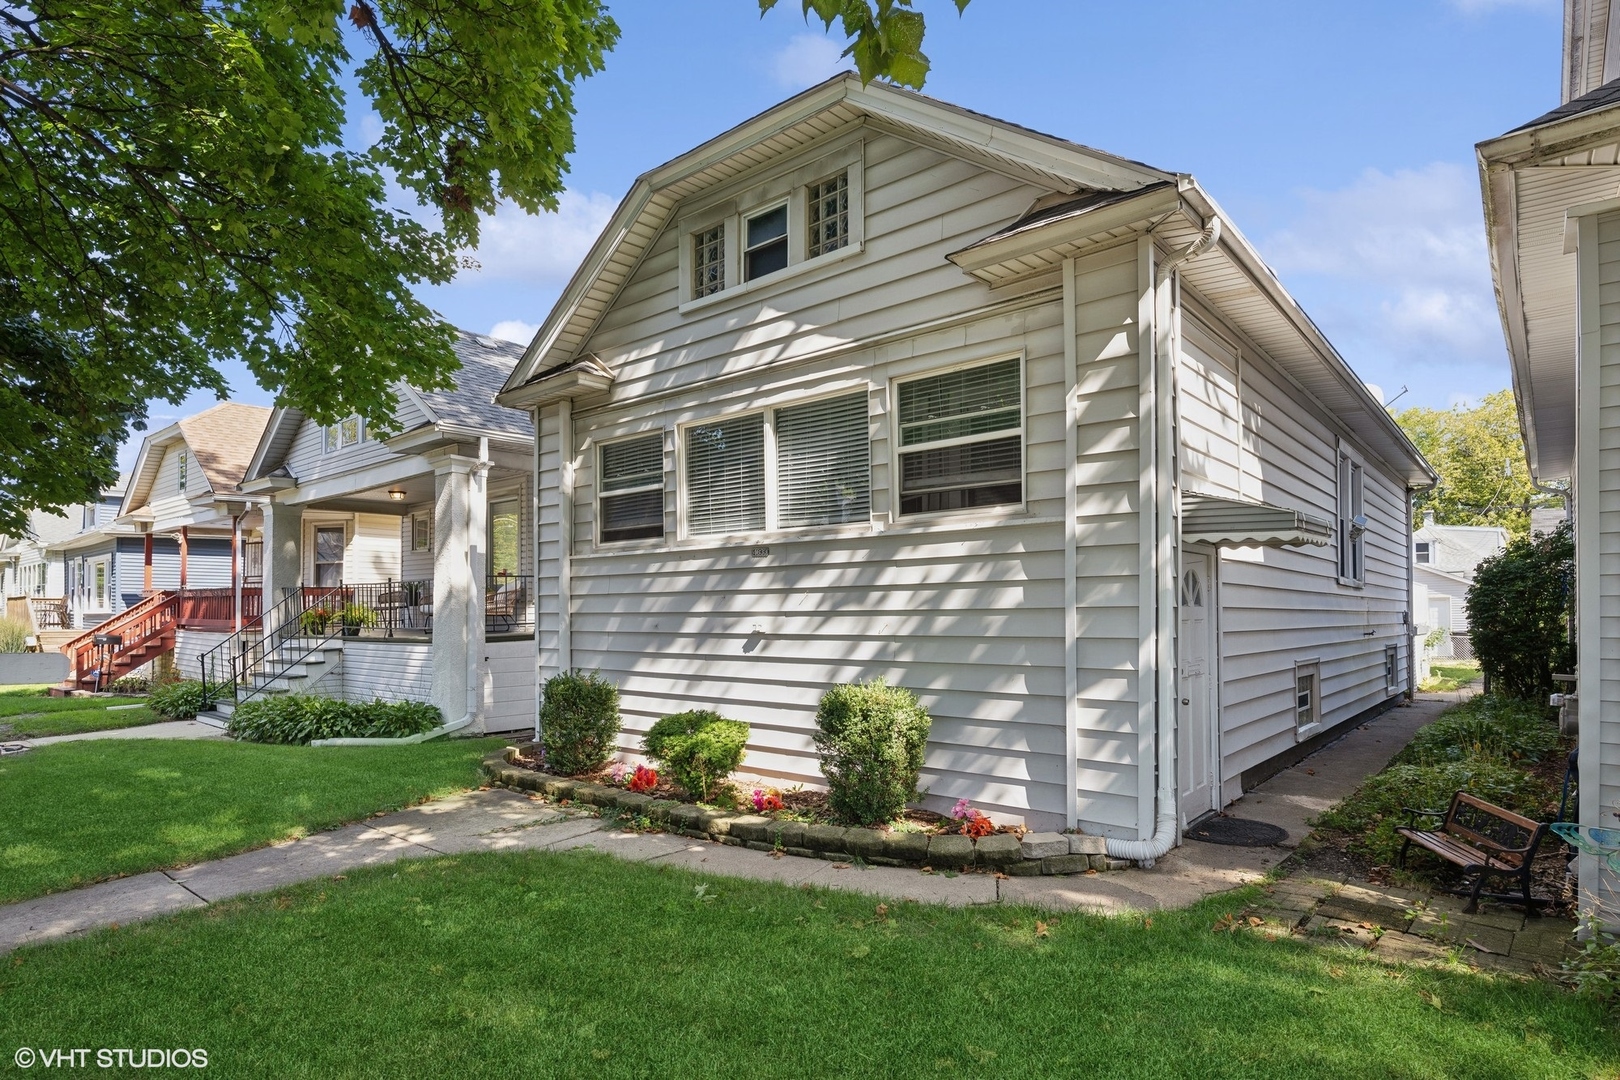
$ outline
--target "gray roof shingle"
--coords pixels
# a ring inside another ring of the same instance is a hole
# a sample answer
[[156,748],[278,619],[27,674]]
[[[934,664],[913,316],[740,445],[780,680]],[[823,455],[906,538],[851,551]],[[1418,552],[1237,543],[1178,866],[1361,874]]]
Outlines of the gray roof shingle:
[[522,345],[459,330],[453,348],[462,366],[452,377],[455,385],[451,390],[417,391],[423,400],[443,423],[528,438],[534,434],[528,413],[495,404],[494,400],[524,352]]
[[1581,96],[1573,99],[1504,134],[1509,134],[1553,123],[1598,110],[1620,103],[1620,79],[1616,79]]

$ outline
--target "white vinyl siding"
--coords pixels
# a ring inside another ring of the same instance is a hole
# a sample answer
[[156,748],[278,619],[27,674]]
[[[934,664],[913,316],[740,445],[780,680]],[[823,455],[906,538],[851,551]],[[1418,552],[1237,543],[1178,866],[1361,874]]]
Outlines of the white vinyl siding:
[[1023,497],[1023,398],[1020,360],[1012,359],[899,383],[897,387],[900,485],[899,513],[916,514],[1022,503]]
[[658,538],[664,536],[664,449],[662,431],[632,439],[602,444],[599,453],[600,486],[598,519],[600,523],[599,543]]

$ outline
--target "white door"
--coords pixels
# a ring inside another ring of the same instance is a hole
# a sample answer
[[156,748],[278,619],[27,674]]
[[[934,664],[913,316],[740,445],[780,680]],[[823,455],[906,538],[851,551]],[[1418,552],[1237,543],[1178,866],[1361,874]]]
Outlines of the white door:
[[1182,557],[1182,575],[1179,587],[1178,683],[1178,765],[1183,825],[1218,807],[1217,753],[1211,697],[1211,609],[1213,597],[1210,585],[1208,555],[1184,550]]

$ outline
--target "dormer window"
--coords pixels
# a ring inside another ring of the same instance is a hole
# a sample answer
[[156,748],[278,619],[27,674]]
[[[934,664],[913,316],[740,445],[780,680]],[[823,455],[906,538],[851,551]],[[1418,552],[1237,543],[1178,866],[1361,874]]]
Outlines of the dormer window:
[[1431,563],[1431,546],[1429,542],[1416,542],[1414,546],[1414,561],[1418,564],[1427,564]]
[[325,452],[330,453],[358,443],[363,439],[363,422],[356,414],[325,428]]
[[746,224],[746,248],[743,255],[744,281],[753,280],[787,267],[789,259],[788,242],[789,206],[785,203],[748,217]]
[[740,181],[685,209],[679,222],[679,302],[682,310],[722,296],[738,295],[779,282],[799,272],[860,252],[863,242],[862,214],[864,182],[862,143],[853,141],[791,171]]

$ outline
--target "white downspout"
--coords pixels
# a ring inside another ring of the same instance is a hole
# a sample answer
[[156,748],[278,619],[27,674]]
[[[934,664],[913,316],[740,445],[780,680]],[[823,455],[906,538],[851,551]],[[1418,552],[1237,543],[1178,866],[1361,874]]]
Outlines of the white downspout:
[[1158,736],[1154,762],[1139,766],[1156,768],[1158,776],[1156,828],[1152,838],[1145,840],[1106,839],[1106,851],[1110,857],[1135,861],[1148,868],[1174,846],[1179,833],[1179,821],[1176,767],[1175,678],[1173,649],[1177,577],[1164,571],[1175,564],[1176,554],[1175,487],[1169,475],[1175,459],[1177,433],[1169,395],[1173,394],[1175,353],[1174,312],[1169,282],[1177,267],[1207,251],[1220,239],[1221,219],[1213,216],[1201,234],[1192,242],[1163,259],[1155,276],[1153,397],[1155,412],[1154,468],[1155,486],[1157,610],[1155,620],[1157,676],[1155,713]]
[[[434,739],[468,728],[480,714],[482,687],[478,672],[483,639],[482,628],[468,627],[466,661],[466,711],[460,718],[428,731],[401,738],[365,737],[312,740],[311,747],[374,746],[410,745]],[[478,460],[474,463],[470,479],[469,516],[469,560],[475,589],[485,589],[481,552],[487,512],[476,512],[473,508],[487,504],[487,482],[484,478],[490,466],[488,437],[479,439]]]

